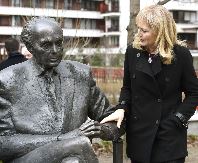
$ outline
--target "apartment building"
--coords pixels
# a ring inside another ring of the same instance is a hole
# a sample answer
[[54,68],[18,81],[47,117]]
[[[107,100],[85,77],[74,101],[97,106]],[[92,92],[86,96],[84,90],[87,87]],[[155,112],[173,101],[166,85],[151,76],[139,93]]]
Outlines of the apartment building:
[[188,45],[191,50],[194,60],[194,65],[196,70],[198,70],[198,0],[173,0],[165,5],[170,11],[173,15],[174,19],[177,24],[178,37],[184,40],[187,40]]
[[[196,70],[198,70],[198,0],[170,0],[169,2],[164,5],[173,15],[173,17],[177,25],[178,37],[183,40],[187,40],[187,42],[193,56],[194,60],[193,59],[194,65]],[[146,5],[148,5],[156,3],[159,0],[148,0],[146,4],[144,0],[141,0],[140,6],[141,8],[145,6]]]
[[[65,43],[64,41],[65,53],[67,55],[73,55],[77,54],[86,55],[91,55],[96,53],[111,54],[124,53],[127,45],[127,33],[126,28],[129,22],[129,6],[130,0],[0,0],[0,61],[5,57],[5,51],[3,47],[4,41],[9,37],[18,37],[19,39],[23,24],[33,16],[47,16],[55,18],[61,25],[63,29]],[[179,38],[187,40],[189,46],[193,55],[195,68],[198,69],[198,0],[170,0],[165,6],[172,13],[177,25],[178,34]],[[158,2],[158,0],[140,0],[140,8]]]
[[5,56],[5,51],[3,47],[4,41],[9,37],[14,37],[19,38],[21,33],[22,27],[31,17],[44,16],[52,17],[56,19],[61,25],[63,29],[64,39],[65,54],[72,55],[78,54],[87,55],[94,54],[97,50],[97,52],[113,54],[121,52],[123,53],[126,47],[127,41],[127,33],[126,28],[128,24],[129,20],[129,4],[129,0],[0,0],[0,59],[1,61]]

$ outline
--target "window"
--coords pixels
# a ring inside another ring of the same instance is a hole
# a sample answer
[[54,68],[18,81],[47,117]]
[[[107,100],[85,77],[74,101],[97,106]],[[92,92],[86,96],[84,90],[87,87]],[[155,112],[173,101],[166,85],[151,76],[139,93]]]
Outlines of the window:
[[10,26],[11,22],[11,17],[7,16],[0,16],[0,26]]
[[184,11],[172,11],[173,15],[173,17],[176,23],[190,23],[188,22],[192,23],[197,21],[197,19],[196,12]]
[[83,29],[96,29],[96,20],[88,19],[80,19],[80,28]]
[[88,10],[90,10],[91,6],[90,1],[85,1],[85,8]]
[[81,19],[80,22],[80,29],[85,29],[86,27],[86,20],[85,19]]
[[91,23],[91,29],[96,29],[96,20],[92,20]]
[[64,21],[64,28],[71,29],[72,29],[72,19],[68,18],[65,18]]
[[119,19],[117,18],[114,18],[110,19],[110,20],[109,24],[110,22],[108,30],[109,32],[114,31],[119,31]]
[[14,0],[13,2],[13,6],[17,7],[21,7],[22,5],[22,4],[21,0]]
[[196,22],[196,13],[194,12],[191,13],[191,19],[190,17],[191,22]]
[[96,11],[97,9],[97,5],[95,1],[91,1],[91,11]]
[[32,0],[32,7],[35,8],[40,8],[40,0]]
[[64,0],[64,8],[67,9],[72,9],[72,0]]
[[187,22],[195,22],[196,20],[196,13],[194,12],[184,12],[184,21]]
[[10,2],[7,0],[0,0],[0,6],[10,6]]
[[188,47],[191,49],[196,49],[197,48],[196,41],[196,33],[178,33],[178,38],[181,40],[186,40],[187,42]]
[[21,20],[20,16],[13,16],[13,26],[21,26]]
[[196,56],[197,57],[193,57],[193,64],[196,71],[198,70],[198,57]]
[[46,8],[50,8],[53,9],[54,7],[54,0],[49,0],[47,1],[46,2]]
[[110,45],[111,47],[115,47],[119,46],[119,37],[117,36],[114,36],[110,37]]

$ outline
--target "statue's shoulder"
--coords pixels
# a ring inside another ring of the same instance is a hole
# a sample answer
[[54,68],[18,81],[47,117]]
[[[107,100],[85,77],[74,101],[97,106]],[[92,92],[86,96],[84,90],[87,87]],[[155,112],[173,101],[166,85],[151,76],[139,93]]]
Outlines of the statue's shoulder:
[[3,79],[4,81],[7,80],[11,80],[13,79],[14,81],[14,76],[22,74],[23,70],[28,68],[25,67],[28,67],[30,65],[29,62],[30,61],[24,61],[24,62],[13,65],[10,66],[0,71],[0,78],[1,82]]
[[79,75],[77,74],[82,75],[90,75],[91,68],[90,67],[90,66],[84,64],[76,61],[64,60],[62,61],[61,62],[59,66],[60,67],[65,69],[65,68],[71,72],[72,74]]

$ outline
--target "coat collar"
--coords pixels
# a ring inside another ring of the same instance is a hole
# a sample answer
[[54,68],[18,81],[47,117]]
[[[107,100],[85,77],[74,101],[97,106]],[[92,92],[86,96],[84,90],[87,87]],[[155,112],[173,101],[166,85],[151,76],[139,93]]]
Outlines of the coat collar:
[[137,53],[136,58],[137,56],[136,69],[137,70],[147,74],[152,77],[158,73],[162,70],[162,66],[161,61],[159,56],[157,56],[153,58],[153,62],[151,63],[148,62],[148,53],[144,51],[139,51],[141,52]]

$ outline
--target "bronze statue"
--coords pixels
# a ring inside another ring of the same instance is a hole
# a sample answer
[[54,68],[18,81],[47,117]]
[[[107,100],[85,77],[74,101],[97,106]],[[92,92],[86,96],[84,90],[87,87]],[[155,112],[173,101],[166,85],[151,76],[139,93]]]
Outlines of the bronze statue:
[[114,123],[99,124],[99,122],[108,115],[113,112],[113,108],[109,106],[108,100],[96,85],[91,75],[90,67],[74,61],[62,61],[63,51],[63,32],[61,28],[54,19],[43,17],[38,18],[34,18],[25,25],[21,34],[21,39],[34,57],[22,63],[12,66],[0,71],[0,159],[5,162],[22,163],[75,163],[97,163],[98,160],[91,146],[90,139],[97,137],[108,140],[115,140],[119,137],[121,132]]

